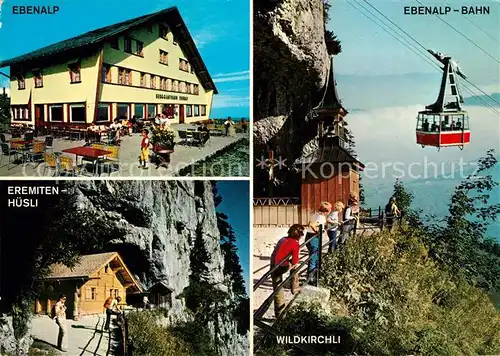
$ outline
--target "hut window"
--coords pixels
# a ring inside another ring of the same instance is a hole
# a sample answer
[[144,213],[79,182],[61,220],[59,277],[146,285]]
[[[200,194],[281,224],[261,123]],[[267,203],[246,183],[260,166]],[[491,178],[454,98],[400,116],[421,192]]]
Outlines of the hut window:
[[20,75],[17,75],[18,89],[18,90],[22,90],[25,89],[25,79],[23,75],[22,74],[18,74]]
[[144,46],[143,42],[139,41],[136,41],[136,50],[135,54],[139,56],[143,56],[143,46]]
[[167,40],[168,40],[168,35],[169,29],[165,26],[159,26],[159,36],[164,39]]
[[91,288],[91,300],[96,300],[96,288]]
[[116,37],[111,40],[111,48],[118,50],[119,50],[119,37]]
[[81,81],[81,77],[80,64],[78,63],[73,63],[69,65],[70,79],[71,83],[80,83]]
[[124,51],[128,53],[132,53],[132,39],[128,37],[125,37],[124,40]]
[[160,54],[160,58],[159,62],[162,64],[168,65],[168,52],[161,50],[159,50]]
[[111,82],[111,69],[109,65],[104,65],[102,66],[101,81],[104,82]]
[[35,88],[39,88],[43,87],[43,75],[41,70],[34,70],[33,72],[35,83]]

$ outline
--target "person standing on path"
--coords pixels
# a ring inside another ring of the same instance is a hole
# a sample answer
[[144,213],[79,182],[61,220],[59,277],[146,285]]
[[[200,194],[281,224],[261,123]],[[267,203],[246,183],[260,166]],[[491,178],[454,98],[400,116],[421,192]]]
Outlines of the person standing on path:
[[319,244],[319,240],[318,236],[312,238],[319,233],[319,226],[322,225],[324,230],[326,227],[326,217],[330,212],[332,208],[331,203],[327,202],[322,202],[317,212],[312,215],[309,221],[306,237],[305,236],[306,241],[311,240],[306,244],[307,250],[308,248],[310,258],[308,264],[308,274],[307,283],[311,285],[315,285],[317,281],[317,274],[315,270],[318,265],[318,254],[320,250]]
[[233,124],[232,119],[233,118],[229,117],[228,118],[224,124],[225,130],[225,136],[229,136],[229,133],[230,129],[234,123]]
[[118,305],[121,301],[121,297],[116,297],[116,299],[111,296],[106,299],[104,306],[106,310],[106,321],[105,325],[104,330],[109,330],[109,327],[112,315],[117,315],[117,316],[121,314],[121,312],[118,307]]
[[396,204],[396,199],[395,197],[391,197],[385,208],[387,226],[389,231],[392,231],[393,226],[394,222],[394,219],[398,218],[401,214]]
[[59,328],[57,347],[60,351],[66,352],[67,348],[67,332],[66,315],[66,311],[67,307],[65,306],[66,296],[61,294],[58,299],[54,307],[55,321]]
[[344,208],[344,204],[338,200],[334,206],[334,210],[328,215],[327,220],[327,233],[330,242],[328,250],[329,253],[333,252],[336,248],[339,229],[340,225],[341,227],[340,215]]
[[350,195],[348,201],[346,208],[344,210],[343,222],[342,227],[342,232],[340,244],[345,245],[349,236],[354,229],[357,221],[357,216],[353,214],[357,204],[357,199],[352,195]]
[[150,141],[148,136],[149,132],[147,129],[143,129],[142,134],[143,139],[142,137],[140,152],[139,163],[139,168],[148,169],[147,165],[149,161],[149,151]]
[[[299,258],[299,252],[300,248],[299,241],[304,233],[304,227],[299,224],[294,224],[289,229],[286,237],[281,238],[276,245],[271,257],[271,261],[270,266],[271,270],[276,269],[271,273],[273,289],[274,293],[278,287],[283,281],[283,275],[287,272],[293,273],[294,269],[298,266]],[[274,299],[275,316],[277,319],[284,309],[285,307],[285,299],[284,290],[283,288],[275,294]],[[291,283],[291,289],[293,295],[299,292],[299,276],[297,272],[292,278]],[[291,264],[286,256],[291,255]],[[285,259],[287,260],[281,264],[280,263]],[[276,268],[279,264],[280,266]]]

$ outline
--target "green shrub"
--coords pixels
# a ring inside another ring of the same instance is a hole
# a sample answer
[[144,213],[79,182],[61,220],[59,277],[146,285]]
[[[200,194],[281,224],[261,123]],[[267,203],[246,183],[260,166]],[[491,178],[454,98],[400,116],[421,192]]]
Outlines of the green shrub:
[[185,341],[189,346],[190,350],[190,354],[198,356],[216,356],[218,355],[213,341],[208,329],[204,324],[197,321],[194,321],[176,326],[172,328],[172,332],[176,337]]
[[[467,355],[500,353],[500,313],[496,310],[487,294],[461,277],[451,273],[427,256],[427,250],[418,232],[410,229],[404,229],[396,234],[384,233],[352,238],[346,247],[325,258],[323,263],[321,286],[331,290],[331,314],[322,313],[320,309],[300,306],[293,307],[280,325],[281,333],[291,335],[341,335],[341,346],[311,345],[318,354],[409,355]],[[300,355],[304,352],[293,347],[288,350],[276,345],[274,338],[270,338],[260,354]]]
[[158,314],[150,311],[131,312],[127,317],[128,321],[128,339],[134,355],[149,356],[158,356],[191,355],[190,348],[184,340],[173,335],[171,331],[167,328],[158,324],[159,318]]

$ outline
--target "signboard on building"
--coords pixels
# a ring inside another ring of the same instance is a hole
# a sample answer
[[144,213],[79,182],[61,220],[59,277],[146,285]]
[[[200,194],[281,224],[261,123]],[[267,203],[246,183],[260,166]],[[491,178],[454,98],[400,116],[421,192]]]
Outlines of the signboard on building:
[[174,100],[182,100],[187,101],[189,97],[185,96],[168,95],[166,94],[156,94],[156,99]]

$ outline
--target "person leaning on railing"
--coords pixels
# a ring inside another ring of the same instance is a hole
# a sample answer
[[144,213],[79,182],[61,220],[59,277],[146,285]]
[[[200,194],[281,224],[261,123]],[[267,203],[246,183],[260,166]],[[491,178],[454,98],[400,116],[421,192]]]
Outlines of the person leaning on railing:
[[[298,266],[300,245],[299,242],[304,233],[304,226],[298,224],[294,224],[289,229],[286,237],[281,238],[276,245],[271,256],[271,260],[270,267],[272,271],[271,275],[273,288],[274,293],[283,280],[283,274],[289,271],[292,272]],[[274,295],[275,316],[278,317],[285,307],[285,301],[284,290],[283,288]],[[291,289],[293,295],[299,292],[299,276],[297,272],[292,278]],[[291,263],[287,258],[291,253]],[[281,264],[279,263],[286,259],[286,261]]]

